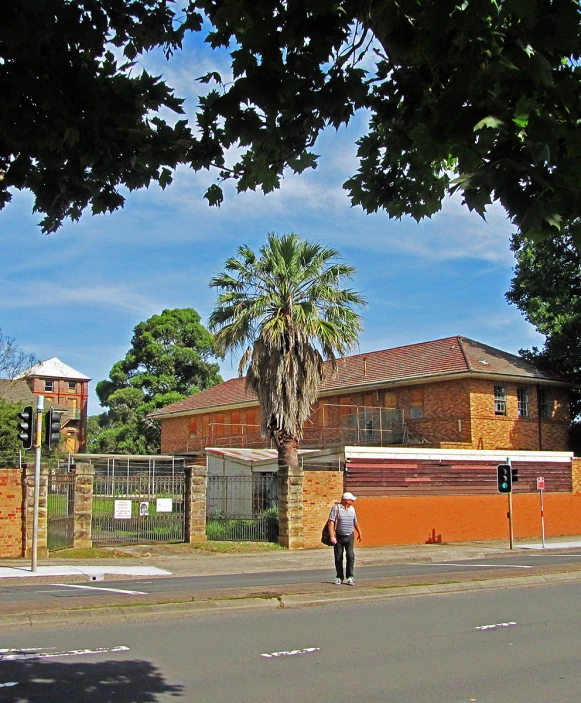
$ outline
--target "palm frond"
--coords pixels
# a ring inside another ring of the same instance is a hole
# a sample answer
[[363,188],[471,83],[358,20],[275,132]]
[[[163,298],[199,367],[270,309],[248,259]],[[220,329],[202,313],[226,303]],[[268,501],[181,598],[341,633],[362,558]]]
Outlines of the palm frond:
[[334,249],[302,240],[295,233],[279,236],[271,232],[257,255],[247,246],[238,247],[238,258],[229,258],[224,265],[225,270],[212,278],[210,285],[219,290],[215,307],[210,317],[210,329],[215,332],[217,345],[223,352],[246,347],[240,362],[240,373],[247,369],[247,386],[257,393],[261,409],[263,434],[284,431],[298,439],[324,379],[326,359],[332,363],[355,348],[362,328],[361,316],[353,309],[365,304],[364,298],[358,293],[341,285],[342,280],[353,278],[356,269],[337,260],[340,254]]

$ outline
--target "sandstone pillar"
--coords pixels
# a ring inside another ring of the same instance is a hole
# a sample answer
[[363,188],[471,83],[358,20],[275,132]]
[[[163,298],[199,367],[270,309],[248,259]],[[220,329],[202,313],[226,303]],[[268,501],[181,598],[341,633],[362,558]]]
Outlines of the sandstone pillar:
[[76,548],[88,548],[92,547],[92,537],[91,533],[92,517],[94,469],[92,465],[79,463],[74,466],[75,479],[74,488],[74,542],[73,546]]
[[304,547],[303,519],[303,483],[304,473],[301,466],[278,466],[278,495],[279,529],[278,542],[281,546],[291,549],[300,549]]
[[206,540],[206,501],[207,479],[207,470],[205,466],[195,465],[190,465],[185,468],[185,530],[184,541],[188,543],[202,542]]

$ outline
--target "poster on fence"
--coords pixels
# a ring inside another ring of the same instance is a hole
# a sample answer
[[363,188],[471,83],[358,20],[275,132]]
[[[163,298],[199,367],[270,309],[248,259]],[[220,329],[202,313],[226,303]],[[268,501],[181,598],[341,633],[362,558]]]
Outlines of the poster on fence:
[[114,519],[131,519],[132,501],[130,500],[114,500]]
[[172,502],[173,502],[172,498],[158,498],[156,502],[156,512],[160,513],[161,512],[172,512]]

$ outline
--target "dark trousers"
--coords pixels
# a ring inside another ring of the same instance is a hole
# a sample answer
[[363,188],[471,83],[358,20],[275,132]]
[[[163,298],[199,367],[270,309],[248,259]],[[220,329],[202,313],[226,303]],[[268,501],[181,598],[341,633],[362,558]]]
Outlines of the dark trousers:
[[352,578],[354,575],[354,565],[355,561],[354,546],[354,533],[347,535],[336,535],[337,539],[337,543],[333,545],[334,549],[334,553],[336,573],[337,578],[344,580],[345,577],[343,563],[343,559],[344,551],[346,554],[346,578]]

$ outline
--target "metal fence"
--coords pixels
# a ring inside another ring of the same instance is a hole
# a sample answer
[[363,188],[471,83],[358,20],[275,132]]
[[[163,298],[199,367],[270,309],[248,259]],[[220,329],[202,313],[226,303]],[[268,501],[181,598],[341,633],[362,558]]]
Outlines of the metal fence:
[[183,473],[171,475],[95,475],[93,492],[92,537],[94,546],[182,541],[185,537],[185,477]]
[[255,474],[250,475],[234,476],[208,476],[206,503],[206,532],[208,540],[241,541],[278,541],[277,478],[275,474]]
[[113,478],[120,476],[145,475],[149,477],[162,476],[173,476],[183,474],[185,469],[185,458],[171,455],[112,455],[90,454],[74,454],[70,453],[66,460],[59,461],[59,470],[69,470],[71,465],[77,463],[87,463],[93,466],[96,474],[104,475]]
[[75,475],[61,472],[51,472],[48,479],[47,502],[47,546],[49,550],[53,550],[72,547],[74,543],[74,515]]

